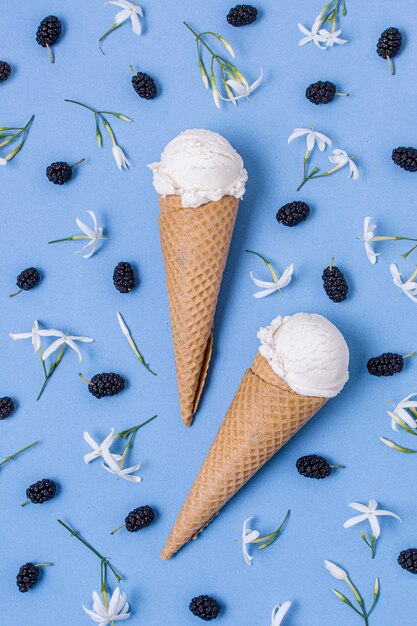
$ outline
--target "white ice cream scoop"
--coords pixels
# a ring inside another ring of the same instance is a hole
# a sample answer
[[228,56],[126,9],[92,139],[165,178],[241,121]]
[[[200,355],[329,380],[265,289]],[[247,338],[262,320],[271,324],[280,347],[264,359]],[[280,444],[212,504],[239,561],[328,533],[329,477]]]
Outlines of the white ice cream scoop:
[[160,196],[173,195],[181,196],[183,208],[195,208],[211,201],[219,201],[223,196],[230,195],[240,199],[245,191],[245,184],[248,177],[242,159],[226,139],[217,133],[206,130],[196,129],[183,132],[171,141],[166,147],[161,155],[161,161],[148,166],[153,172],[153,183],[156,191]]
[[301,395],[330,398],[339,394],[349,377],[349,349],[343,336],[337,328],[323,316],[315,314],[298,313],[291,316],[282,317],[278,316],[265,328],[261,328],[258,334],[261,344],[258,351],[265,357],[275,374],[285,381],[292,390]]

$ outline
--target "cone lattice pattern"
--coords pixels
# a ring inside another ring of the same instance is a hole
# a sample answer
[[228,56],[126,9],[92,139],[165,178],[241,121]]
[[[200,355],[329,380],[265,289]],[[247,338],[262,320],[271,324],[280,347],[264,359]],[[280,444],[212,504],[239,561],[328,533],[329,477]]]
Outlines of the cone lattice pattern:
[[281,380],[276,376],[264,358],[258,354],[251,368],[247,370],[220,429],[173,528],[161,556],[165,559],[169,559],[186,543],[197,536],[228,501],[326,402],[326,398],[308,397],[296,394]]
[[213,321],[221,282],[233,232],[239,200],[227,195],[218,202],[211,202],[196,208],[182,208],[180,197],[175,196],[160,197],[161,213],[159,219],[159,225],[166,275],[177,376],[181,416],[186,425],[191,425],[205,381],[211,354]]

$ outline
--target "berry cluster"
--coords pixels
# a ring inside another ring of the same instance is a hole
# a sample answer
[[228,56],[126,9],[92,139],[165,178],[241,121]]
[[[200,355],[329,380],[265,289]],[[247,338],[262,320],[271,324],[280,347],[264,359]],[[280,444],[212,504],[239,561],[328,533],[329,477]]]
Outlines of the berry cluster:
[[210,621],[216,618],[220,615],[221,609],[221,605],[214,599],[209,596],[205,595],[201,595],[192,599],[189,605],[190,611],[196,616],[205,621]]
[[283,225],[291,227],[296,226],[303,221],[306,220],[310,213],[310,208],[308,204],[304,202],[300,201],[293,201],[282,206],[279,210],[276,216],[277,221]]
[[378,377],[385,376],[391,376],[402,371],[404,366],[404,359],[401,355],[393,353],[384,353],[379,356],[370,358],[367,363],[367,368],[370,374]]
[[334,302],[341,302],[346,299],[349,288],[343,273],[338,267],[332,265],[332,262],[329,267],[325,268],[322,275],[323,285],[325,291],[329,298]]

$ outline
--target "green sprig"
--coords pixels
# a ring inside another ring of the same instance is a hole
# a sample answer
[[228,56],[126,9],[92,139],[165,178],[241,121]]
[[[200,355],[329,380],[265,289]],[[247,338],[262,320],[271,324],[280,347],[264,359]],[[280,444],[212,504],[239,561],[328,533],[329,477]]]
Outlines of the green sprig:
[[264,537],[256,539],[251,543],[259,543],[263,544],[258,547],[259,551],[268,547],[274,543],[282,533],[285,526],[292,510],[288,510],[286,514],[284,519],[276,530]]
[[73,103],[90,111],[94,114],[95,120],[95,128],[96,136],[99,147],[102,147],[102,135],[100,129],[100,121],[109,135],[113,146],[117,145],[116,137],[111,125],[105,116],[106,115],[110,115],[126,122],[133,122],[133,119],[121,113],[110,111],[100,111],[84,103],[70,99],[65,99],[65,102]]
[[[27,123],[24,127],[4,127],[0,128],[1,133],[0,137],[3,138],[5,137],[4,141],[0,142],[0,147],[3,147],[15,141],[20,138],[18,145],[5,157],[5,161],[9,162],[21,151],[24,145],[27,138],[30,127],[35,117],[36,116],[32,115]],[[16,132],[9,132],[11,131],[18,131]]]

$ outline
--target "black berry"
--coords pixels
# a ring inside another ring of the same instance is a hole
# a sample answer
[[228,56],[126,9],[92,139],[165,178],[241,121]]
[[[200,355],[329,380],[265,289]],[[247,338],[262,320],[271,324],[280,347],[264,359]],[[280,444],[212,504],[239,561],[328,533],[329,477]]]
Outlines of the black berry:
[[136,532],[148,526],[153,522],[155,518],[155,514],[153,509],[148,505],[137,508],[131,511],[125,519],[126,529],[130,532]]
[[14,402],[13,401],[10,397],[6,396],[1,398],[0,399],[0,420],[2,420],[10,416],[13,412],[15,408]]
[[50,500],[56,495],[57,489],[56,483],[50,479],[43,479],[31,485],[27,488],[26,492],[26,496],[33,504],[43,503]]
[[117,266],[115,267],[113,275],[113,280],[115,288],[121,293],[129,293],[135,286],[135,275],[132,266],[127,262],[119,262]]
[[258,10],[254,7],[250,5],[238,5],[233,8],[231,8],[227,16],[227,20],[229,24],[235,27],[238,27],[251,24],[257,19],[258,14]]
[[417,149],[410,147],[399,147],[392,150],[392,159],[394,163],[403,169],[410,172],[417,172]]
[[411,548],[402,551],[399,555],[397,560],[399,565],[404,569],[408,571],[413,574],[417,574],[417,549]]
[[8,79],[11,74],[12,69],[10,65],[5,61],[0,61],[0,83],[4,82]]
[[276,216],[277,221],[282,224],[286,226],[292,227],[297,225],[308,218],[310,212],[310,208],[308,204],[304,202],[300,201],[293,201],[282,206],[279,210]]
[[30,267],[22,271],[18,276],[16,282],[16,283],[20,290],[28,291],[37,286],[40,281],[40,274],[38,270],[34,267]]
[[391,61],[392,58],[397,55],[401,47],[402,43],[402,34],[397,28],[391,27],[385,30],[381,35],[378,41],[377,46],[377,54],[381,57],[388,60],[391,68],[391,72],[394,76],[395,72],[394,67]]
[[39,568],[34,564],[29,562],[24,565],[20,566],[19,572],[16,578],[16,582],[20,592],[24,593],[28,591],[37,583],[39,575]]
[[384,353],[379,356],[370,358],[367,363],[367,368],[370,374],[378,377],[385,376],[391,376],[402,371],[404,364],[404,359],[401,355],[393,353]]
[[316,455],[307,455],[299,458],[296,462],[296,467],[298,471],[302,476],[310,478],[319,479],[323,479],[327,477],[332,473],[332,469],[329,464],[327,460],[323,457]]
[[113,373],[101,373],[94,376],[88,386],[90,393],[97,398],[100,399],[104,397],[117,395],[120,392],[125,388],[125,382],[124,378],[117,374]]
[[307,99],[311,102],[317,105],[322,104],[327,104],[333,101],[336,94],[336,88],[335,84],[329,81],[319,81],[309,85],[306,90],[305,94]]
[[64,162],[55,162],[47,167],[46,171],[46,175],[49,181],[57,185],[62,185],[71,180],[72,176],[72,167],[68,163]]
[[343,273],[335,266],[331,263],[329,267],[325,268],[322,275],[323,285],[325,291],[329,298],[334,302],[340,302],[346,299],[349,288]]
[[201,595],[192,599],[189,605],[190,611],[196,616],[200,618],[205,621],[210,621],[218,617],[221,611],[221,607],[219,603],[214,599],[209,596],[205,595]]
[[153,78],[147,74],[142,72],[137,72],[132,78],[132,84],[135,91],[141,98],[145,99],[150,100],[155,98],[157,94],[157,87],[155,82]]
[[48,49],[50,57],[52,64],[54,61],[54,57],[50,47],[56,44],[61,34],[62,28],[60,20],[56,16],[50,15],[43,19],[38,28],[36,34],[36,39],[37,43],[43,47],[49,48]]

